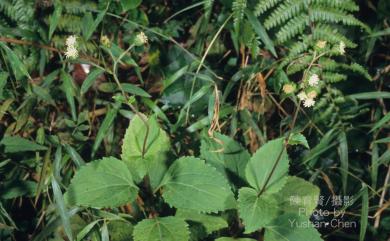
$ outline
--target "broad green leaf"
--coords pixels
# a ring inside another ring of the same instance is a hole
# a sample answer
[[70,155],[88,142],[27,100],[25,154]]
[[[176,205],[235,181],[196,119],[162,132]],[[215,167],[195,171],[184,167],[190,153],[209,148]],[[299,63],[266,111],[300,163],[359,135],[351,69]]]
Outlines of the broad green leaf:
[[215,212],[225,210],[228,202],[232,196],[232,193],[226,179],[213,167],[207,164],[203,160],[193,157],[182,157],[174,162],[166,174],[162,183],[163,193],[163,197],[168,204],[177,208],[189,209],[202,212]]
[[287,213],[277,217],[274,221],[265,228],[265,232],[264,241],[306,241],[322,241],[320,233],[313,227],[307,217],[301,216],[297,214]]
[[82,85],[80,90],[81,94],[82,94],[86,93],[91,86],[92,86],[95,81],[100,75],[104,73],[104,70],[103,70],[99,68],[95,68],[90,72],[84,81]]
[[294,212],[309,217],[317,206],[320,190],[318,187],[303,179],[293,176],[289,176],[287,180],[287,184],[277,193],[274,195],[279,204],[280,209],[285,212],[294,213]]
[[[127,164],[134,174],[136,182],[140,180],[147,174],[149,174],[151,185],[154,189],[159,185],[166,170],[165,162],[166,158],[166,154],[170,148],[170,143],[168,135],[160,127],[155,117],[151,117],[147,120],[147,124],[143,120],[137,115],[135,115],[126,131],[123,141],[122,148],[122,159]],[[147,133],[147,126],[148,125],[149,129]]]
[[279,138],[268,142],[259,149],[251,158],[248,163],[245,171],[247,180],[249,184],[259,192],[264,191],[268,193],[272,193],[276,192],[281,189],[284,185],[286,181],[286,176],[288,172],[289,162],[287,153],[285,147],[284,142],[285,138]]
[[247,150],[243,148],[240,144],[231,138],[227,136],[223,135],[219,133],[214,133],[214,138],[207,137],[202,139],[200,151],[201,153],[201,157],[206,160],[206,162],[212,165],[219,171],[225,175],[225,173],[229,174],[229,172],[245,180],[245,168],[250,156]]
[[140,4],[141,4],[142,0],[122,0],[120,1],[124,12],[125,11],[126,11],[137,8]]
[[53,14],[50,16],[49,21],[49,40],[51,39],[54,32],[57,27],[58,23],[62,13],[62,5],[59,1],[55,3],[55,6]]
[[191,210],[179,209],[178,211],[177,209],[175,216],[178,217],[195,222],[202,224],[206,230],[207,235],[213,233],[211,232],[217,231],[221,229],[229,227],[228,226],[228,224],[226,220],[221,217],[205,214],[199,213],[195,211]]
[[7,153],[13,153],[29,151],[38,151],[47,150],[47,147],[38,144],[34,142],[18,136],[6,136],[1,140],[0,144],[5,146],[4,152]]
[[239,238],[225,237],[221,237],[214,240],[217,241],[256,241],[255,239],[247,238]]
[[150,94],[149,94],[141,88],[135,85],[129,83],[126,83],[122,84],[122,87],[125,92],[135,95],[145,97],[151,97]]
[[290,145],[301,145],[307,148],[308,149],[310,148],[308,144],[308,142],[305,136],[300,133],[293,133],[290,137],[288,143]]
[[245,226],[245,233],[250,233],[255,231],[263,227],[272,221],[277,216],[278,212],[278,204],[276,199],[272,196],[268,194],[264,194],[259,196],[255,189],[243,187],[239,190],[238,205],[238,209],[240,218],[242,219]]
[[181,218],[173,217],[161,217],[150,219],[145,219],[137,224],[134,229],[133,236],[135,241],[185,241],[189,240],[189,232],[187,223]]
[[138,189],[134,184],[130,172],[122,161],[112,157],[109,157],[94,161],[83,166],[77,171],[65,195],[67,204],[94,207],[117,207],[133,201],[136,197]]

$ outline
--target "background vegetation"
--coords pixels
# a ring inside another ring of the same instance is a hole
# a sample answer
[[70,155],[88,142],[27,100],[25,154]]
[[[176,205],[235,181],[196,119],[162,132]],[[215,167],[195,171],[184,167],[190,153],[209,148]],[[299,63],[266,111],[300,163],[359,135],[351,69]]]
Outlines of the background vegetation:
[[[0,189],[0,240],[69,240],[72,236],[88,240],[132,240],[133,226],[141,219],[135,203],[108,209],[83,208],[65,205],[62,197],[77,169],[85,163],[108,156],[121,157],[122,141],[130,120],[139,115],[153,116],[170,138],[169,161],[184,156],[201,156],[208,159],[201,147],[221,133],[245,147],[248,157],[270,140],[296,133],[302,134],[297,142],[309,145],[289,145],[290,174],[303,178],[318,186],[323,197],[351,197],[350,205],[338,208],[346,211],[343,221],[357,221],[357,228],[337,228],[323,227],[319,229],[324,240],[390,240],[389,190],[390,166],[389,126],[390,116],[388,112],[390,59],[389,24],[390,2],[386,0],[209,0],[203,1],[102,0],[0,0]],[[219,237],[243,237],[263,240],[263,229],[247,234],[241,220],[224,211],[213,224],[204,224],[202,220],[189,222],[192,240],[214,240]],[[170,207],[145,195],[143,217],[166,216],[176,212]],[[298,96],[301,91],[316,93],[314,107],[305,107]],[[68,58],[66,39],[72,35],[76,36],[77,58]],[[314,73],[321,81],[313,86],[307,82]],[[205,234],[195,225],[197,221],[212,230]],[[235,191],[246,185],[235,179]],[[147,44],[141,41],[139,33],[147,35]],[[153,209],[147,209],[152,201],[159,204]],[[324,218],[312,215],[311,220]],[[291,86],[294,91],[287,91],[286,86]],[[333,210],[332,204],[324,209]]]

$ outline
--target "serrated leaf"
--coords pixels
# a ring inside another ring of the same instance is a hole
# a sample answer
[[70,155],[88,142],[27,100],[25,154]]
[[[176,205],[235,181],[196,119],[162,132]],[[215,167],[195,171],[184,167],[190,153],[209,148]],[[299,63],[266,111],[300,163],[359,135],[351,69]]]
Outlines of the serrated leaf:
[[138,190],[138,188],[134,185],[132,177],[125,164],[121,161],[113,157],[109,157],[94,161],[83,166],[77,171],[65,195],[65,198],[68,204],[93,207],[117,207],[133,201],[136,197]]
[[226,179],[213,167],[206,164],[203,160],[193,157],[182,157],[175,161],[169,169],[165,176],[162,184],[163,190],[163,197],[168,204],[177,208],[189,209],[204,212],[215,212],[224,210],[228,201],[232,198],[232,193]]
[[[268,142],[259,149],[251,158],[248,163],[245,171],[247,180],[249,184],[259,192],[264,190],[268,193],[274,193],[281,189],[284,185],[286,181],[285,177],[288,172],[289,162],[287,153],[285,147],[284,142],[284,138],[279,138]],[[275,167],[274,171],[273,171],[274,165]],[[267,182],[268,178],[270,180]]]
[[206,234],[210,234],[215,231],[228,227],[228,224],[226,220],[222,218],[222,217],[199,213],[195,211],[191,210],[180,209],[176,212],[175,216],[178,217],[195,222],[202,224],[206,230]]
[[189,240],[189,236],[188,225],[183,219],[175,217],[160,217],[162,218],[146,219],[140,222],[136,225],[134,229],[133,236],[135,241],[185,241]]
[[24,138],[17,136],[6,136],[1,140],[0,144],[5,146],[4,152],[7,153],[13,153],[31,151],[38,151],[47,150],[47,147],[38,144],[34,142]]
[[148,172],[151,184],[153,189],[159,185],[163,177],[166,170],[165,162],[166,158],[166,154],[170,148],[170,143],[168,135],[159,126],[157,121],[154,117],[148,118],[147,122],[150,129],[146,138],[147,127],[141,118],[137,114],[131,121],[123,139],[122,152],[122,159],[134,173],[133,174],[137,181],[141,180]]
[[278,215],[278,204],[276,199],[272,195],[264,194],[259,196],[256,190],[249,188],[244,187],[239,190],[238,207],[240,218],[242,219],[245,226],[245,233],[250,233],[255,231],[269,223]]
[[300,216],[297,214],[285,213],[287,214],[282,215],[277,218],[270,224],[265,228],[265,232],[264,241],[281,241],[279,240],[288,241],[301,241],[305,240],[309,241],[322,241],[321,237],[319,233],[310,223],[310,221],[306,218],[308,217]]
[[225,174],[226,171],[234,174],[245,180],[245,168],[250,156],[247,150],[243,148],[240,144],[229,137],[218,133],[214,133],[214,138],[206,138],[202,139],[200,151],[201,153],[201,157],[206,160],[206,162],[212,165],[218,169],[221,173]]
[[309,217],[317,206],[320,190],[318,187],[303,179],[293,176],[289,176],[287,180],[288,184],[283,187],[279,192],[275,194],[275,197],[278,201],[281,210],[285,212],[292,213],[298,213],[303,215]]
[[300,133],[293,133],[290,137],[288,143],[290,145],[301,145],[307,148],[308,149],[310,148],[308,144],[308,142],[305,136]]

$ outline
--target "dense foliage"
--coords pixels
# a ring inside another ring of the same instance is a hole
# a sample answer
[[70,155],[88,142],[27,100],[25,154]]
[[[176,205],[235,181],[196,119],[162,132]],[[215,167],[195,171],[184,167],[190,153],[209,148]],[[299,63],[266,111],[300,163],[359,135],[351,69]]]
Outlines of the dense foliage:
[[390,60],[390,2],[386,0],[218,0],[193,1],[107,0],[0,0],[0,240],[67,241],[79,240],[108,241],[183,241],[190,240],[245,241],[390,240],[390,116],[388,112]]

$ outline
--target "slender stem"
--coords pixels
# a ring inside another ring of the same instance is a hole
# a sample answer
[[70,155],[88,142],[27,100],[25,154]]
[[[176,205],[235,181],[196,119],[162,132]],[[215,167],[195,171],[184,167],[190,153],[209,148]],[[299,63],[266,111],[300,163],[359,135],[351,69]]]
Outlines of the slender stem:
[[125,98],[127,104],[136,115],[139,116],[145,125],[146,129],[145,137],[143,142],[142,153],[142,158],[144,158],[144,154],[146,153],[146,148],[147,140],[149,133],[149,125],[145,116],[140,113],[130,102],[128,96],[124,90],[117,76],[117,66],[118,64],[125,55],[129,53],[129,51],[135,46],[133,45],[132,45],[128,48],[122,53],[118,57],[114,62],[113,68],[113,72],[112,74],[116,83],[118,86],[122,94]]

